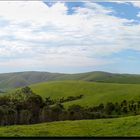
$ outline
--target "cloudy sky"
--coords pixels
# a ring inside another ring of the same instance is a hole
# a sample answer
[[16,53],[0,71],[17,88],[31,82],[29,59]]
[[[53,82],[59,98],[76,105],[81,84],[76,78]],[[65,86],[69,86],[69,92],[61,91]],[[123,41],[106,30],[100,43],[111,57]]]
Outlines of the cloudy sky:
[[0,73],[19,71],[44,71],[57,72],[74,73],[92,71],[103,71],[125,73],[140,73],[140,2],[74,2],[55,2],[53,3],[41,1],[0,1]]

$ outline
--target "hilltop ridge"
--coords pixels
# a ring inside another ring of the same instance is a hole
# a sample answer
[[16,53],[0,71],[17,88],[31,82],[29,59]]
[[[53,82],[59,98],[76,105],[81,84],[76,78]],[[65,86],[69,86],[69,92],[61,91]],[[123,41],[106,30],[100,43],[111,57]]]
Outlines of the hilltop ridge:
[[140,82],[140,75],[136,74],[121,74],[105,72],[101,71],[97,71],[82,73],[73,74],[57,73],[46,72],[32,71],[27,71],[25,72],[18,72],[6,73],[0,74],[0,89],[8,89],[20,87],[36,83],[48,81],[63,80],[77,80],[95,82],[113,83],[131,84],[139,84]]

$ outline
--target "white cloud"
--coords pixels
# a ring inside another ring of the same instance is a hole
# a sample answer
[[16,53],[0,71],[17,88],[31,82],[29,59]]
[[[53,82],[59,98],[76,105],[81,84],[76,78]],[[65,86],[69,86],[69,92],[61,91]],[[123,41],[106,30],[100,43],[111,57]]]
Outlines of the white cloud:
[[76,66],[86,66],[103,65],[113,63],[113,61],[106,59],[102,59],[102,56],[107,56],[113,53],[121,51],[127,49],[140,50],[139,46],[140,42],[137,38],[140,33],[140,25],[133,25],[129,26],[127,23],[131,24],[132,20],[122,19],[109,14],[115,12],[111,9],[106,8],[98,4],[94,3],[87,2],[83,8],[75,8],[75,13],[71,15],[67,15],[67,11],[68,9],[64,3],[55,3],[53,6],[49,7],[40,1],[24,1],[14,2],[0,1],[0,20],[4,19],[9,21],[8,25],[4,27],[0,26],[0,56],[4,58],[11,58],[4,61],[0,59],[0,66],[5,67],[11,66],[16,67],[21,67],[22,64],[24,68],[32,65],[37,66]]
[[114,1],[115,3],[122,4],[127,4],[129,2],[121,1]]
[[131,4],[136,7],[140,8],[140,1],[132,1]]
[[137,17],[140,17],[140,11],[137,15]]

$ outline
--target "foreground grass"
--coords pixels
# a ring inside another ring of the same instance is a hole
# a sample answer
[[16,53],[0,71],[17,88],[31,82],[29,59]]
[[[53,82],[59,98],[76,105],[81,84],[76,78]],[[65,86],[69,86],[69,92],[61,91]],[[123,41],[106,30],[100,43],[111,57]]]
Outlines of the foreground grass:
[[30,86],[34,92],[40,95],[45,98],[46,97],[50,96],[52,98],[58,98],[72,96],[76,96],[82,94],[85,96],[81,99],[65,103],[66,106],[68,106],[72,104],[78,104],[84,106],[90,106],[102,103],[110,102],[120,102],[124,100],[125,99],[130,100],[134,99],[135,100],[140,99],[140,84],[124,84],[106,83],[87,82],[83,81],[55,81],[51,82],[46,82],[35,84],[34,84]]
[[103,136],[140,136],[140,116],[130,116],[132,117],[127,117],[111,119],[107,119],[89,120],[72,121],[68,121],[54,122],[46,123],[31,125],[24,125],[6,126],[0,127],[0,136],[3,137],[7,136],[6,137],[10,136],[15,137],[22,136],[26,137],[27,136],[49,136],[47,137],[54,136],[69,136],[67,137],[78,136],[94,137]]

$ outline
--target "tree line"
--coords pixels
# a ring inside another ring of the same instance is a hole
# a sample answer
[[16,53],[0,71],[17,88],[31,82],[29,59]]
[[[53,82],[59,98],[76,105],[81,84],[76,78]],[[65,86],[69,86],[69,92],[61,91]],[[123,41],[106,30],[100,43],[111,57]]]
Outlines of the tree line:
[[23,124],[32,124],[44,122],[58,121],[69,120],[93,119],[106,118],[118,117],[122,116],[135,115],[140,114],[140,101],[136,101],[132,100],[130,101],[124,100],[120,103],[116,102],[116,103],[109,102],[105,104],[102,103],[98,105],[87,107],[89,106],[84,107],[74,104],[66,108],[64,107],[62,103],[68,101],[76,100],[82,98],[83,96],[84,95],[74,96],[70,96],[66,98],[62,98],[55,100],[48,97],[44,99],[40,96],[34,93],[33,92],[30,87],[25,87],[20,90],[18,90],[13,94],[6,95],[2,96],[0,96],[0,125],[4,125]]

